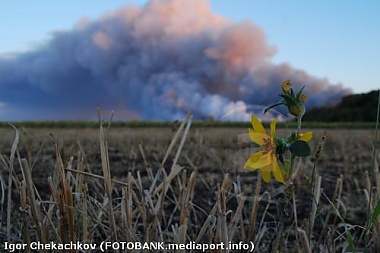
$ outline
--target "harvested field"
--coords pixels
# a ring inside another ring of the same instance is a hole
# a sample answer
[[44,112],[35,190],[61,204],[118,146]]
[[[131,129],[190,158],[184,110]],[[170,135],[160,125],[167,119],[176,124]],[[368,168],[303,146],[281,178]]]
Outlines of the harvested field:
[[[19,242],[34,241],[75,241],[99,243],[103,241],[161,241],[168,243],[200,242],[205,243],[234,242],[255,243],[255,252],[269,252],[276,249],[282,252],[296,252],[305,249],[300,231],[308,232],[312,198],[310,194],[313,165],[321,178],[321,195],[315,216],[313,230],[308,234],[311,249],[316,252],[342,252],[348,248],[350,237],[345,229],[349,229],[358,251],[366,247],[372,251],[377,243],[375,239],[378,227],[374,226],[369,237],[365,235],[365,227],[369,221],[368,202],[369,191],[373,186],[373,206],[377,203],[378,193],[371,178],[373,169],[372,151],[373,145],[373,130],[340,129],[326,130],[327,135],[320,158],[306,158],[301,161],[298,174],[290,187],[273,181],[268,184],[261,182],[258,171],[243,170],[243,165],[255,147],[248,143],[238,143],[237,136],[248,132],[243,128],[191,128],[182,147],[179,151],[182,134],[175,138],[179,125],[173,127],[147,128],[111,128],[105,131],[105,142],[100,138],[99,129],[87,128],[18,129],[20,136],[11,177],[13,182],[10,196],[8,177],[15,133],[11,127],[0,129],[1,172],[3,193],[0,240],[2,246],[7,241]],[[324,130],[314,130],[314,137],[310,144],[314,153]],[[31,170],[33,185],[31,189],[22,168]],[[12,205],[11,220],[7,225],[8,203]],[[287,129],[278,129],[276,134],[284,136],[291,132]],[[172,140],[177,140],[172,149],[167,152]],[[101,147],[108,148],[108,152],[102,154]],[[106,175],[109,163],[110,176]]]

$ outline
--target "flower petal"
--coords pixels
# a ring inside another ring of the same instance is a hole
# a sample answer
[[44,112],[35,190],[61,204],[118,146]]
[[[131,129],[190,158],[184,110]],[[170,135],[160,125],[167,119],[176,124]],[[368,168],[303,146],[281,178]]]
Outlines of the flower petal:
[[302,93],[300,97],[302,102],[303,102],[303,103],[307,101],[308,97],[306,94]]
[[288,80],[284,81],[282,84],[282,88],[284,93],[288,93],[288,92],[290,89],[292,85],[292,83]]
[[277,120],[275,119],[273,119],[270,125],[270,135],[272,139],[273,140],[275,136],[275,131]]
[[254,166],[254,162],[255,163],[259,160],[262,155],[263,157],[263,154],[260,150],[259,152],[252,154],[246,162],[244,166],[244,168],[248,168],[254,170],[258,169],[258,168]]
[[253,158],[251,159],[250,160],[250,164],[251,168],[257,169],[258,168],[264,168],[272,163],[272,159],[271,158],[272,152],[265,154],[264,154],[260,151],[255,154],[254,154],[249,158]]
[[313,138],[313,132],[309,131],[310,132],[300,133],[298,139],[301,140],[308,142],[309,141]]
[[263,180],[267,183],[270,181],[271,172],[269,171],[261,171],[261,175]]
[[251,118],[252,126],[254,130],[254,131],[259,133],[266,134],[265,128],[264,128],[262,124],[257,117],[253,114],[252,113]]
[[256,170],[259,168],[254,168],[252,165],[252,163],[250,159],[251,158],[249,158],[244,165],[245,170],[246,169]]
[[269,138],[266,134],[254,132],[252,129],[249,129],[249,136],[252,141],[253,142],[261,146],[265,144],[264,140]]
[[273,166],[273,173],[275,180],[281,183],[285,184],[285,183],[281,169],[279,166],[279,165],[275,156],[273,156],[272,164]]

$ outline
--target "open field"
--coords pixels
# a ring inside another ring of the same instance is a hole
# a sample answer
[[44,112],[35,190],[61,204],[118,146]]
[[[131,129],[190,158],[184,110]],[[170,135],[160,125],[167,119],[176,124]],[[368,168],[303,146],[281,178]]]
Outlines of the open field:
[[[256,252],[269,252],[276,250],[283,252],[306,252],[302,232],[307,234],[309,246],[314,252],[341,252],[347,249],[351,234],[356,249],[363,249],[367,243],[369,252],[373,252],[380,227],[374,226],[367,237],[365,228],[379,196],[372,176],[373,166],[372,154],[373,144],[373,131],[366,129],[328,129],[322,152],[317,160],[312,157],[301,160],[298,174],[291,187],[273,181],[268,184],[261,182],[258,172],[243,170],[243,165],[254,149],[249,143],[238,143],[237,136],[248,132],[246,127],[191,127],[182,149],[180,143],[183,134],[176,135],[181,123],[163,127],[128,128],[124,127],[105,129],[104,138],[97,128],[18,128],[20,137],[12,168],[12,147],[16,132],[10,127],[0,129],[1,175],[2,198],[0,244],[7,242],[55,241],[66,242],[138,241],[142,242],[161,241],[168,243],[200,242],[204,243],[235,242],[254,243]],[[321,196],[317,207],[312,231],[308,231],[313,199],[310,194],[312,169],[314,165],[321,178]],[[311,142],[312,152],[316,150],[324,132],[323,128],[314,130],[314,138]],[[290,133],[290,129],[278,129],[277,134],[285,136]],[[372,207],[368,209],[368,196],[373,197]],[[13,180],[10,189],[8,177]],[[175,140],[174,146],[170,147],[171,140]],[[26,171],[31,171],[30,179]]]

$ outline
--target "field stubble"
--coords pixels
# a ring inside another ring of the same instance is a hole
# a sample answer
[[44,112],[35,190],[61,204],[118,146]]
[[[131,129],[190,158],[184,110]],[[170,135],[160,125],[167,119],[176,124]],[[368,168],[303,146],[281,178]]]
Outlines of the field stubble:
[[[183,242],[255,241],[257,251],[278,249],[282,252],[295,252],[298,247],[299,238],[294,226],[306,229],[311,206],[309,191],[314,158],[303,159],[293,187],[284,187],[275,181],[268,184],[260,183],[257,171],[243,170],[243,165],[253,151],[253,146],[248,143],[238,143],[236,136],[247,133],[247,129],[235,128],[191,128],[177,162],[173,165],[178,146],[177,142],[162,166],[168,148],[176,133],[176,128],[109,128],[105,134],[112,189],[107,196],[107,185],[104,181],[104,158],[100,148],[104,143],[99,142],[99,129],[88,128],[80,129],[19,129],[20,137],[13,175],[12,206],[17,212],[12,213],[11,228],[6,227],[7,198],[2,202],[1,240],[25,241],[25,235],[29,240],[90,241],[117,240]],[[334,129],[325,131],[327,135],[320,158],[316,162],[318,174],[322,177],[321,188],[328,198],[335,204],[346,223],[354,225],[352,231],[360,243],[364,241],[361,227],[366,225],[368,204],[364,190],[368,187],[367,171],[372,169],[372,146],[373,132],[369,130],[354,130]],[[346,247],[341,223],[327,199],[322,196],[318,207],[310,244],[313,249],[322,248],[339,251]],[[40,233],[33,222],[22,220],[27,216],[34,218],[31,195],[19,193],[29,190],[21,187],[24,176],[18,158],[24,158],[25,166],[30,167],[41,214],[40,224],[46,233]],[[14,129],[4,127],[0,132],[1,139],[0,150],[3,158],[2,167],[3,186],[8,184],[7,179],[11,147],[14,140]],[[311,145],[313,152],[321,139],[323,130],[315,130]],[[18,232],[25,224],[37,231],[26,235]],[[64,179],[58,177],[60,165],[66,169]],[[291,130],[278,129],[277,134],[285,137]],[[108,206],[115,217],[107,216]],[[294,190],[296,207],[291,197]],[[59,156],[62,156],[63,165],[59,164]],[[297,209],[297,220],[293,215]],[[67,228],[65,236],[63,228]]]

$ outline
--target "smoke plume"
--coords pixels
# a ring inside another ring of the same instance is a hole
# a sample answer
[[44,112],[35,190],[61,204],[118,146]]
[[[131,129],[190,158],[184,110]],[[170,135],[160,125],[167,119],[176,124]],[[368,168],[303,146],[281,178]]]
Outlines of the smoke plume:
[[70,30],[53,33],[49,41],[42,46],[17,55],[0,56],[0,117],[4,120],[28,120],[93,119],[96,114],[96,106],[100,105],[105,110],[114,110],[119,119],[169,120],[181,118],[190,110],[197,118],[209,118],[233,120],[245,120],[251,111],[278,101],[281,83],[289,78],[296,88],[306,84],[305,92],[309,95],[308,108],[338,102],[341,97],[351,91],[339,85],[331,85],[328,80],[314,77],[285,63],[277,65],[270,62],[276,52],[275,48],[267,44],[264,33],[259,27],[249,21],[235,23],[211,12],[209,4],[204,0],[152,0],[145,7],[127,6],[108,13],[96,20],[81,20]]

